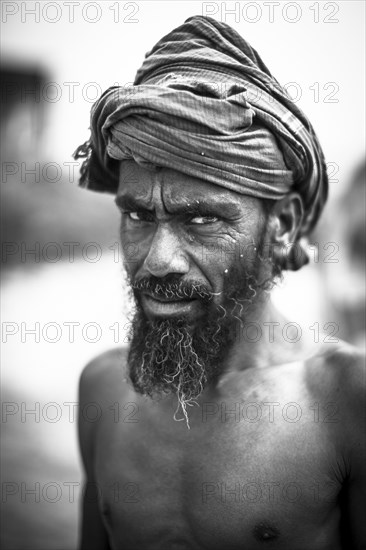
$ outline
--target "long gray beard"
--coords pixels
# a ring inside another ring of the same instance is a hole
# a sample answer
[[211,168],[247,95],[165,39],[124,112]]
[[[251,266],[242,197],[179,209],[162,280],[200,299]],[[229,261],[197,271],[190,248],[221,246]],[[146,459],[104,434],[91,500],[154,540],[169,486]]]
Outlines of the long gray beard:
[[128,360],[130,377],[136,391],[142,394],[154,397],[173,393],[177,395],[178,401],[177,413],[180,407],[188,424],[187,409],[202,392],[208,381],[213,380],[222,370],[222,363],[232,342],[232,338],[235,333],[234,327],[227,321],[223,322],[225,310],[221,308],[220,316],[210,314],[210,319],[198,324],[193,331],[188,327],[186,319],[170,319],[151,321],[147,320],[141,308],[137,311],[134,319]]

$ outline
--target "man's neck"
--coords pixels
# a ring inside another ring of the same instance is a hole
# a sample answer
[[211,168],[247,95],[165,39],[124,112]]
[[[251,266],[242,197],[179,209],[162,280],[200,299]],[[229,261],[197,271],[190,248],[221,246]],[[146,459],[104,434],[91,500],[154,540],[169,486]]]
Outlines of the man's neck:
[[284,327],[292,328],[293,323],[289,323],[282,313],[278,311],[267,296],[267,299],[246,315],[245,321],[237,321],[235,340],[224,363],[222,374],[217,379],[207,386],[208,392],[215,391],[224,384],[226,379],[230,378],[235,374],[250,369],[267,368],[300,360],[310,354],[312,346],[301,337],[301,331],[297,337],[289,332],[284,334]]

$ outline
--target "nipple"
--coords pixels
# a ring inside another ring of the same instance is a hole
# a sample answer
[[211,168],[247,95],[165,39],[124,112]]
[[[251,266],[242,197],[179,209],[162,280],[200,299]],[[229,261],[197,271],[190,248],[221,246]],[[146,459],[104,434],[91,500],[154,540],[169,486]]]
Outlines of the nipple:
[[267,524],[262,523],[257,525],[256,525],[253,531],[253,534],[255,538],[259,541],[268,541],[276,539],[280,534],[277,528],[271,526]]

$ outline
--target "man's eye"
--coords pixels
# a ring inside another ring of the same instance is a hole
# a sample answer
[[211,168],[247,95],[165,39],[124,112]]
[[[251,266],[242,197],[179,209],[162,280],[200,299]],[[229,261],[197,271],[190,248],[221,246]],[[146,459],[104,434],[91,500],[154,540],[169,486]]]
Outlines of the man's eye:
[[130,211],[132,212],[126,212],[126,214],[128,217],[130,219],[134,221],[152,221],[153,219],[152,215],[150,213],[146,212]]
[[191,218],[190,223],[198,225],[202,225],[207,224],[214,223],[220,220],[218,219],[220,218],[213,216],[197,216],[193,218]]

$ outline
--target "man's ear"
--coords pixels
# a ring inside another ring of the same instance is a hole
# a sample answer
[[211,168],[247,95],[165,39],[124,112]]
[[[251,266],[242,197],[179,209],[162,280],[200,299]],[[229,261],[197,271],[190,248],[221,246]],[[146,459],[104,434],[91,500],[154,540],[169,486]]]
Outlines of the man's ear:
[[292,270],[296,270],[309,261],[306,252],[302,249],[298,239],[299,230],[303,221],[304,209],[302,198],[298,193],[289,193],[282,199],[276,202],[271,213],[273,227],[272,236],[272,242],[274,246],[274,254],[275,258],[280,264],[283,269]]
[[303,219],[304,209],[302,199],[298,193],[290,193],[282,199],[276,202],[272,211],[272,215],[274,219],[275,230],[273,236],[274,240],[277,244],[286,246],[296,242],[298,233]]

